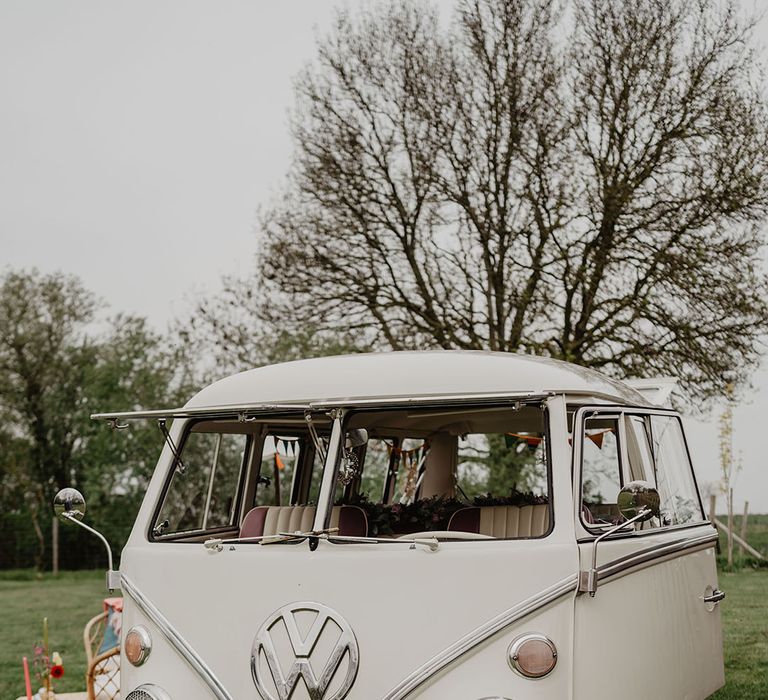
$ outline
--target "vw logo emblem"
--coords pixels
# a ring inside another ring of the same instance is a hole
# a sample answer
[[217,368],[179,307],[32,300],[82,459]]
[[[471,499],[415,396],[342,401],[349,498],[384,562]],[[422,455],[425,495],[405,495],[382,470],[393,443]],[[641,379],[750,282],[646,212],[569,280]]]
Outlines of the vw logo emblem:
[[339,614],[327,606],[311,602],[299,602],[284,606],[269,617],[258,631],[254,639],[251,656],[251,672],[257,689],[264,700],[290,700],[301,678],[306,687],[310,700],[341,700],[346,697],[355,680],[359,664],[358,644],[351,627]]

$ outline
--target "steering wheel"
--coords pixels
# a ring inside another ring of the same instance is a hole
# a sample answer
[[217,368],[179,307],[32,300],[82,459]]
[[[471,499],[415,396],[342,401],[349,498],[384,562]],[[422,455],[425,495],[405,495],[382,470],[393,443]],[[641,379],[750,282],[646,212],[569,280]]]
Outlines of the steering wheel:
[[491,536],[478,533],[459,531],[423,531],[419,532],[401,535],[395,539],[399,540],[420,539],[433,537],[439,539],[468,540],[491,540],[496,538]]

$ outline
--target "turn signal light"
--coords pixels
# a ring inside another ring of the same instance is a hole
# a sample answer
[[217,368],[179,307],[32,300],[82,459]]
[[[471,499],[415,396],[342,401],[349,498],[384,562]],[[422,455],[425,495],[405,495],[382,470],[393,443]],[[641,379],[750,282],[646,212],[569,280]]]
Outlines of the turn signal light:
[[139,666],[143,664],[149,656],[151,651],[151,638],[149,632],[142,626],[135,626],[130,629],[125,637],[124,644],[124,650],[125,656],[132,665]]
[[545,676],[553,670],[557,661],[557,652],[554,643],[545,636],[540,634],[525,634],[518,637],[513,641],[508,650],[508,661],[513,670],[527,678],[540,678]]

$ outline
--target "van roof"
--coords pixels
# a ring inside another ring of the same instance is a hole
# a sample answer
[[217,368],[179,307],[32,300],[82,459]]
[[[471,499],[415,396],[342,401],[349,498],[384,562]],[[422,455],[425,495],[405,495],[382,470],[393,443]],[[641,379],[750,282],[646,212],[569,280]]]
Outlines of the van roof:
[[626,384],[590,369],[561,361],[519,354],[479,351],[440,351],[383,352],[326,357],[288,362],[249,370],[222,379],[203,389],[186,404],[188,408],[241,405],[266,402],[279,404],[312,402],[317,403],[351,404],[365,400],[423,397],[467,397],[475,395],[507,394],[540,396],[555,392],[610,400],[637,405],[648,405],[648,401],[637,391]]

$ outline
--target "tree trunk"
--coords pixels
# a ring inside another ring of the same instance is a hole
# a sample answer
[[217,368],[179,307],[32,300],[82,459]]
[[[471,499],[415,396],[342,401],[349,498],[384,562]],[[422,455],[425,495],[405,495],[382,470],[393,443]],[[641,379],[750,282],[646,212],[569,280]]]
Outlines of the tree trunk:
[[57,576],[59,572],[59,522],[58,517],[54,515],[52,519],[51,537],[52,545],[52,572],[54,576]]
[[45,539],[39,521],[39,512],[37,504],[35,504],[30,508],[32,523],[38,542],[38,550],[35,559],[38,572],[44,572],[45,556]]

